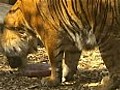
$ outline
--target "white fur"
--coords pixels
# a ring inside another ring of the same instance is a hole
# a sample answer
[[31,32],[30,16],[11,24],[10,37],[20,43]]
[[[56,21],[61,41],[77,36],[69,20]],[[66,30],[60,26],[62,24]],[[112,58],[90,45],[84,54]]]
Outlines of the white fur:
[[65,77],[68,75],[69,69],[67,65],[65,64],[65,60],[63,60],[62,65],[63,69],[62,74],[62,82],[65,82],[66,81]]

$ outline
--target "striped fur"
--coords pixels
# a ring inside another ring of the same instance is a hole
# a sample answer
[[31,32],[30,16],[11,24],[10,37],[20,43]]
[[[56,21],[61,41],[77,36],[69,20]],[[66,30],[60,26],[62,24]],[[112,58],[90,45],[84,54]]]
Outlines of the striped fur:
[[[32,39],[36,36],[32,33],[40,34],[39,35],[47,51],[48,52],[52,70],[50,78],[48,79],[46,84],[49,86],[55,86],[59,84],[62,80],[62,75],[64,75],[63,81],[64,80],[71,80],[76,71],[79,58],[82,50],[89,50],[94,49],[95,46],[98,45],[100,49],[101,55],[106,66],[110,73],[112,78],[118,77],[119,78],[120,73],[119,68],[120,70],[120,47],[119,49],[120,43],[120,1],[118,0],[18,0],[17,2],[12,8],[6,17],[5,22],[5,27],[3,31],[2,40],[2,46],[4,53],[8,53],[8,57],[12,51],[14,57],[15,54],[17,50],[17,57],[20,53],[24,53],[27,55],[29,51],[28,47],[29,48],[32,48],[31,43],[30,45],[28,39],[24,38],[22,42],[22,36],[19,36],[18,33],[25,31],[24,34],[28,33],[26,38],[29,38],[29,35]],[[12,36],[17,40],[12,39],[8,36],[7,31],[16,35]],[[10,27],[21,27],[23,26],[25,27],[20,30],[20,28],[17,32],[15,28],[10,29]],[[65,62],[67,68],[62,67],[63,57],[63,55],[65,59],[64,64]],[[110,88],[117,87],[116,84],[112,86],[108,84],[107,88]],[[21,47],[22,48],[20,52],[18,51],[20,50],[17,49]],[[14,50],[13,48],[14,46],[18,48]],[[8,43],[13,43],[11,42],[16,43],[13,45]],[[5,40],[9,40],[8,42],[4,42]],[[62,72],[62,70],[66,71],[68,72]],[[24,52],[24,48],[26,51],[28,52]],[[14,17],[12,16],[16,16],[16,18]],[[114,80],[113,81],[115,84]]]

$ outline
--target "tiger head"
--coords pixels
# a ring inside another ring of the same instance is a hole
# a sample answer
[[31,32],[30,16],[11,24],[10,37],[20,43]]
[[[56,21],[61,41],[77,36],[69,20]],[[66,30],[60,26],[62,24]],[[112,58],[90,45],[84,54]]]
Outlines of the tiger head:
[[15,12],[11,9],[7,15],[6,16],[4,21],[4,25],[1,31],[0,38],[0,51],[7,57],[10,67],[15,68],[24,67],[27,61],[27,55],[32,52],[37,50],[37,43],[38,37],[37,39],[35,32],[34,34],[33,30],[28,27],[24,26],[24,24],[26,24],[22,14],[19,10],[15,11]]
[[26,65],[27,55],[30,53],[37,50],[37,38],[32,36],[25,31],[24,33],[22,32],[22,33],[18,31],[20,31],[24,30],[19,28],[18,29],[18,30],[14,28],[10,28],[4,27],[3,34],[2,34],[0,39],[1,45],[1,50],[4,55],[5,53],[5,55],[8,59],[9,65],[13,68],[21,67],[21,66],[23,67],[25,63]]

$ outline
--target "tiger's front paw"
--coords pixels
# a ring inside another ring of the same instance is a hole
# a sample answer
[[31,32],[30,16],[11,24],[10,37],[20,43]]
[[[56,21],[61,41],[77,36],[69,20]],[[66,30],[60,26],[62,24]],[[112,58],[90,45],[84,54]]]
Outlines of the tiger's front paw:
[[60,83],[60,79],[52,79],[49,77],[45,77],[47,78],[44,78],[41,80],[42,86],[53,87],[58,86]]

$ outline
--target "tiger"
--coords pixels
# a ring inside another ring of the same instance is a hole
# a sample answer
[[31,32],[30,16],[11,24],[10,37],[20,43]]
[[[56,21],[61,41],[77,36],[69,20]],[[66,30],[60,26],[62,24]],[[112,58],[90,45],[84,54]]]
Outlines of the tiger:
[[4,23],[4,27],[0,36],[0,42],[1,52],[7,56],[11,67],[14,68],[24,68],[26,64],[26,58],[28,54],[36,50],[37,44],[36,40],[36,36],[39,35],[40,39],[44,45],[48,54],[50,62],[51,68],[51,75],[43,80],[43,85],[52,87],[57,86],[62,82],[69,81],[73,80],[73,77],[76,72],[79,59],[83,50],[87,50],[88,51],[93,49],[98,46],[103,60],[107,69],[108,69],[110,75],[110,79],[108,83],[104,83],[107,85],[100,90],[114,90],[119,87],[120,82],[119,78],[120,78],[120,41],[120,0],[18,0],[13,6],[6,16]]

